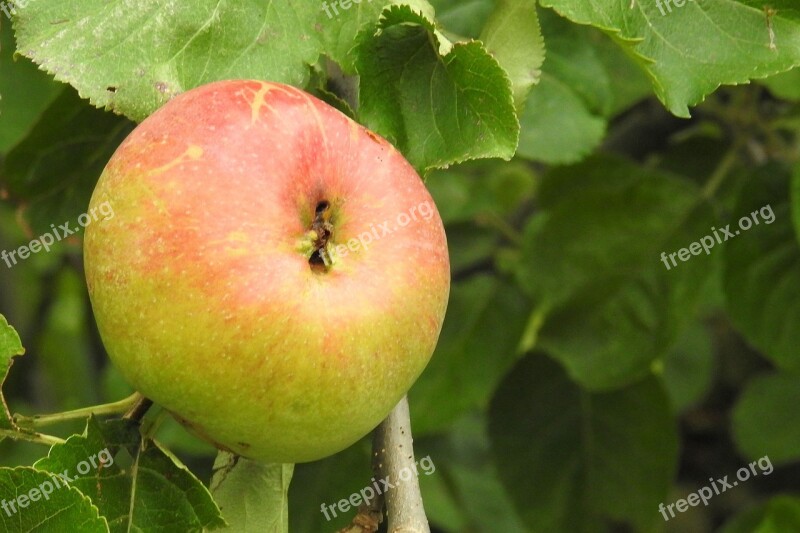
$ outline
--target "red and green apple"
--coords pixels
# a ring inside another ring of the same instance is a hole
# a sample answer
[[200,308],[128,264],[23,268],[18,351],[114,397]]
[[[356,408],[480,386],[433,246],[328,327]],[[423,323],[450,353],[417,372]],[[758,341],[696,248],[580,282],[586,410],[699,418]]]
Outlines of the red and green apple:
[[208,84],[179,95],[142,122],[118,148],[96,186],[89,208],[109,202],[115,216],[86,229],[84,255],[89,293],[101,336],[113,363],[137,390],[165,408],[197,435],[239,455],[270,462],[305,462],[328,456],[349,446],[373,429],[410,388],[430,360],[439,336],[449,294],[449,258],[443,226],[432,199],[416,171],[390,143],[304,91],[282,84],[245,80],[231,80]]

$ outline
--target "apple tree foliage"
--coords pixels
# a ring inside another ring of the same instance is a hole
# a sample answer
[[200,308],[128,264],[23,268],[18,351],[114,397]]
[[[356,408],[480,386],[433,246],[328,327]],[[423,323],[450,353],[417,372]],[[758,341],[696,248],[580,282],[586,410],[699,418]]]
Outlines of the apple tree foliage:
[[[799,469],[800,447],[800,161],[800,10],[795,0],[691,0],[680,6],[663,0],[370,0],[339,2],[31,0],[0,22],[0,249],[11,249],[84,212],[96,180],[113,151],[135,125],[176,94],[216,79],[249,78],[279,81],[307,89],[391,141],[425,177],[446,224],[453,268],[452,298],[439,345],[428,369],[409,394],[418,457],[431,456],[437,471],[419,476],[428,517],[435,531],[652,531],[800,531]],[[107,448],[115,461],[72,480],[68,487],[13,514],[0,510],[0,531],[151,531],[332,531],[351,522],[353,509],[327,521],[319,510],[371,484],[367,440],[329,459],[305,465],[261,465],[214,451],[157,413],[139,423],[99,410],[60,418],[47,435],[23,413],[75,409],[120,399],[131,392],[105,360],[90,314],[80,263],[80,234],[12,268],[0,265],[0,501],[14,499]],[[770,477],[761,476],[665,522],[658,509],[765,455],[777,468]],[[767,205],[775,216],[700,254],[663,263],[661,253],[672,254]]]

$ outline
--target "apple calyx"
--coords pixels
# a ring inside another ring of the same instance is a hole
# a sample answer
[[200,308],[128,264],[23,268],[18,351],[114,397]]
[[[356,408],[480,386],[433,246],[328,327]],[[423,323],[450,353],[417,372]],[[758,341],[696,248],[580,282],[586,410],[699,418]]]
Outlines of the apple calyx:
[[308,256],[309,264],[312,270],[317,273],[324,273],[328,271],[333,263],[333,255],[332,250],[333,246],[332,239],[334,232],[334,227],[331,221],[332,211],[329,201],[323,200],[317,203],[315,210],[315,216],[310,229],[306,234],[306,242],[304,247],[311,252]]

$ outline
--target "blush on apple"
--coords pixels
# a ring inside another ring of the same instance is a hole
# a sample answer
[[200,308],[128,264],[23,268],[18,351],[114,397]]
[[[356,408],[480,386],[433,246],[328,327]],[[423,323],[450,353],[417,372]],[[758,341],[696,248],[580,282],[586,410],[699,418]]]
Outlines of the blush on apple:
[[239,455],[270,462],[301,462],[319,459],[344,449],[372,430],[404,395],[424,369],[437,343],[449,295],[449,260],[443,224],[422,181],[406,160],[386,141],[304,91],[282,84],[243,80],[210,83],[176,97],[139,125],[116,151],[99,180],[89,208],[109,201],[116,216],[86,229],[85,260],[89,292],[102,339],[113,362],[136,389],[171,412],[196,434]]

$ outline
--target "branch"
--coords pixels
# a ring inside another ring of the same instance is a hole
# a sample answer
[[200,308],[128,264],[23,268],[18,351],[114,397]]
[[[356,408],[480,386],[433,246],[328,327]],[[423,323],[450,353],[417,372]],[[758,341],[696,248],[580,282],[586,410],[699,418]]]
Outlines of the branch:
[[395,486],[385,493],[388,518],[388,533],[430,533],[427,517],[425,513],[417,475],[412,476],[408,481],[401,481],[398,474],[405,469],[413,472],[417,472],[413,449],[413,440],[411,432],[409,408],[407,397],[403,398],[376,430],[373,441],[373,455],[374,467],[380,478],[390,482]]

